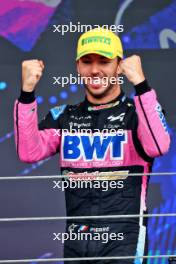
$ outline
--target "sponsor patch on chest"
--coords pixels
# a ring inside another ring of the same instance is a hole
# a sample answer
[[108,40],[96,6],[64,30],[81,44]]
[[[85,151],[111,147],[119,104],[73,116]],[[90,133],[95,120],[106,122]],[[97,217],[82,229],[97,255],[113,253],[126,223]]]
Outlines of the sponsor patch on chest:
[[127,133],[125,130],[123,133],[114,135],[105,135],[107,136],[101,135],[63,135],[62,140],[62,148],[61,146],[62,156],[63,160],[72,161],[76,161],[82,159],[85,161],[100,160],[106,160],[106,158],[108,154],[109,153],[111,160],[122,160],[124,155],[124,147],[127,142]]

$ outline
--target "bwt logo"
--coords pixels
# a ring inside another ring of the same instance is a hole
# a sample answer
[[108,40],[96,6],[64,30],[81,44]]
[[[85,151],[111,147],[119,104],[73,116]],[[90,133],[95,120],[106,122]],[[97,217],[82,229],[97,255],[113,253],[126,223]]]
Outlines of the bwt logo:
[[75,161],[81,159],[82,157],[84,161],[99,160],[105,160],[107,155],[108,150],[110,150],[110,156],[111,160],[122,160],[124,155],[124,144],[127,143],[127,132],[124,131],[124,132],[119,135],[119,134],[105,136],[101,135],[92,136],[90,135],[63,135],[62,140],[62,154],[63,160],[71,161]]

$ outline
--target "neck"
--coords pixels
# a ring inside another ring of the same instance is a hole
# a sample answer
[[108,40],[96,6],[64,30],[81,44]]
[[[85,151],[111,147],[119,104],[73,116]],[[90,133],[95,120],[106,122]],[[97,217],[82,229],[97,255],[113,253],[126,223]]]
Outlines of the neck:
[[112,87],[113,88],[109,90],[106,94],[101,97],[97,97],[92,94],[86,89],[86,96],[88,101],[93,104],[105,104],[111,101],[112,101],[120,95],[121,90],[119,85],[116,85]]

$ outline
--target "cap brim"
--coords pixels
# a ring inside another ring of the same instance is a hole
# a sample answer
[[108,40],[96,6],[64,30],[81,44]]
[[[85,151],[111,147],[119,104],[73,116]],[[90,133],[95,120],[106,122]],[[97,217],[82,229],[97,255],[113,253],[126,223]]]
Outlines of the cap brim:
[[89,54],[97,54],[105,57],[111,59],[113,59],[118,56],[115,55],[111,52],[106,52],[98,50],[93,50],[89,51],[91,50],[80,53],[76,58],[76,61],[80,59],[82,57]]

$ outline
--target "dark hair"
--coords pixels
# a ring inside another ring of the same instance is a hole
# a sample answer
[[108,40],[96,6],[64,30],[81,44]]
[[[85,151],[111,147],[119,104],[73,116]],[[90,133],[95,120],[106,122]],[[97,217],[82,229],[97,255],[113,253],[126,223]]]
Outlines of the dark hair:
[[117,61],[119,64],[122,59],[118,56],[117,57]]

